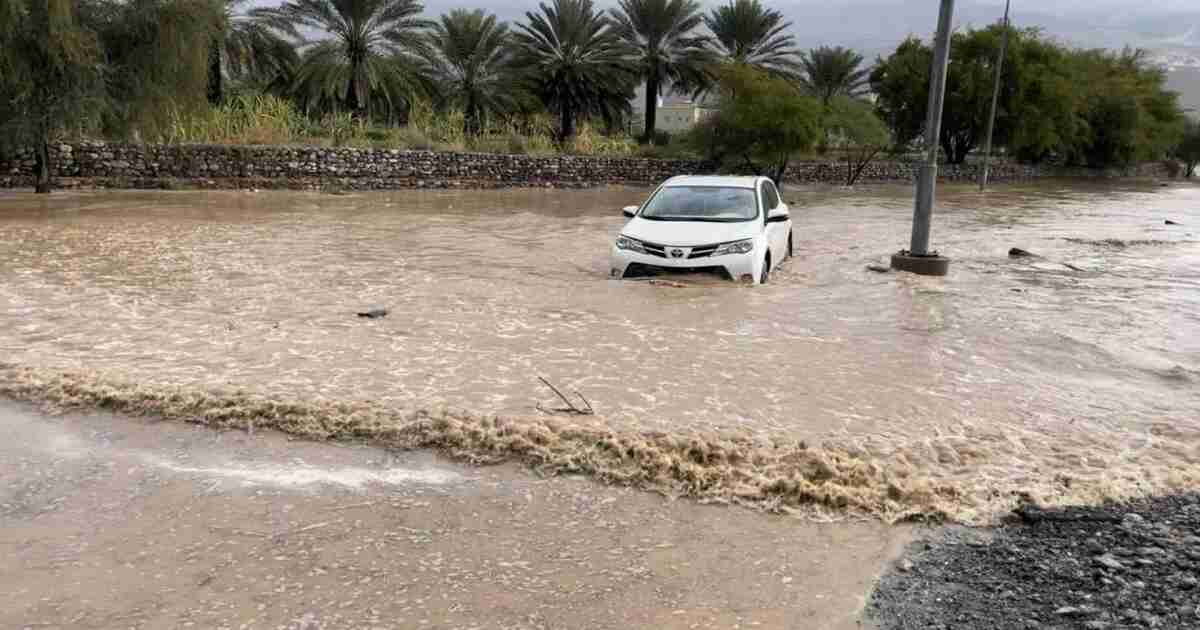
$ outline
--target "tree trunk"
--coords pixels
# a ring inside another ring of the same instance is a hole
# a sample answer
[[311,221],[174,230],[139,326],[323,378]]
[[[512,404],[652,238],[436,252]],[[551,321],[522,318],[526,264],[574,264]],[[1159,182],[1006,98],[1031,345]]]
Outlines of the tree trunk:
[[352,69],[351,74],[351,78],[348,84],[348,89],[346,99],[346,106],[352,117],[359,117],[359,111],[361,106],[358,99],[355,80],[356,72]]
[[973,147],[970,141],[964,140],[951,136],[947,136],[941,140],[941,145],[946,154],[947,164],[960,165],[964,163],[968,154]]
[[850,176],[848,186],[854,186],[860,178],[865,169],[878,155],[883,150],[879,148],[868,150],[864,150],[864,153],[860,155],[857,161],[857,166]]
[[656,126],[657,100],[660,87],[658,77],[652,74],[647,80],[646,85],[646,93],[644,119],[644,132],[642,138],[642,142],[646,144],[653,144],[655,137]]
[[566,143],[575,135],[574,120],[573,112],[569,101],[564,101],[561,107],[560,130],[561,138],[561,142]]
[[468,92],[464,114],[464,133],[467,138],[473,138],[480,134],[481,125],[479,120],[480,114],[475,98],[469,90]]
[[48,140],[43,132],[42,138],[40,138],[35,149],[36,159],[36,175],[35,192],[41,194],[47,194],[51,192],[49,163]]
[[221,69],[221,42],[219,38],[213,38],[211,43],[208,57],[207,84],[207,96],[210,103],[215,106],[220,104],[223,100],[223,81]]
[[771,174],[771,179],[777,188],[782,188],[782,182],[789,164],[789,158],[785,156],[777,166],[776,170]]

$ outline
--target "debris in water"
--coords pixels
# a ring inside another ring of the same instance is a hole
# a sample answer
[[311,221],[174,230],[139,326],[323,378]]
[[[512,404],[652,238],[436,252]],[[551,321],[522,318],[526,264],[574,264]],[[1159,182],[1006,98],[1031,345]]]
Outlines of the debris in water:
[[564,413],[578,415],[594,415],[594,411],[588,400],[581,394],[577,391],[573,392],[586,406],[582,408],[578,407],[557,388],[546,379],[540,376],[539,380],[553,391],[567,406],[563,408],[547,409],[543,408],[539,403],[535,406],[537,410],[546,413]]
[[1143,239],[1127,240],[1112,238],[1098,240],[1075,238],[1067,238],[1066,241],[1077,244],[1101,247],[1108,247],[1122,249],[1135,246],[1162,246],[1180,244],[1176,241],[1156,239]]
[[357,313],[358,317],[374,319],[385,317],[389,312],[389,310],[384,308],[379,308]]
[[688,288],[687,284],[671,280],[657,279],[651,279],[647,281],[649,285],[658,286],[665,286],[675,288]]
[[1182,225],[1179,223],[1174,221],[1167,219],[1169,220],[1165,220],[1165,225]]
[[[1043,257],[1023,249],[1014,247],[1010,249],[1008,255],[1012,258],[1043,258]],[[1062,262],[1056,263],[1074,271],[1084,272],[1085,270],[1070,263]]]

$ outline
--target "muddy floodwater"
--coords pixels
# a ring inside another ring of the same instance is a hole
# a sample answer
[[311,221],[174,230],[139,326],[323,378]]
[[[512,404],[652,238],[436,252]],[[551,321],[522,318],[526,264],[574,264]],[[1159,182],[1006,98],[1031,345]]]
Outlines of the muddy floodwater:
[[[865,271],[908,242],[913,191],[908,187],[791,191],[796,255],[762,288],[688,279],[666,282],[610,280],[608,250],[623,222],[619,208],[641,201],[646,190],[401,192],[345,195],[227,192],[0,193],[0,363],[32,372],[67,370],[115,383],[249,390],[281,400],[354,400],[397,409],[457,409],[474,414],[537,418],[536,404],[557,405],[537,375],[588,398],[599,414],[589,421],[623,434],[739,436],[753,442],[831,449],[833,465],[852,457],[868,472],[837,480],[846,487],[891,481],[881,496],[896,499],[917,484],[930,484],[923,503],[967,522],[991,517],[1025,491],[1047,502],[1082,502],[1200,485],[1200,187],[1046,182],[980,194],[964,186],[941,189],[932,245],[954,259],[950,277],[939,279]],[[354,316],[370,308],[390,309],[382,320]],[[1041,256],[1010,260],[1012,246]],[[825,482],[819,470],[804,481]]]

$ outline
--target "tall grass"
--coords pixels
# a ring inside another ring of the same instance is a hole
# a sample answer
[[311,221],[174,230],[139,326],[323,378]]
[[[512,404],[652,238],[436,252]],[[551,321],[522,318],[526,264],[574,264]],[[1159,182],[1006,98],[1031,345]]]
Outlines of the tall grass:
[[210,108],[198,113],[191,113],[173,109],[169,114],[169,125],[160,140],[169,143],[198,143],[259,145],[264,144],[290,144],[303,137],[312,125],[290,102],[271,95],[258,94],[248,95],[236,95],[220,107]]
[[168,111],[168,125],[163,133],[147,140],[176,144],[189,143],[258,145],[306,144],[328,146],[343,146],[542,155],[559,154],[626,156],[638,154],[638,144],[628,136],[606,136],[585,120],[574,138],[561,146],[554,138],[554,120],[547,114],[488,118],[478,136],[470,137],[464,131],[465,114],[459,109],[436,110],[430,103],[417,102],[410,108],[407,125],[376,125],[345,112],[329,114],[318,120],[308,118],[287,100],[264,94],[239,94],[222,105],[197,112],[175,109]]

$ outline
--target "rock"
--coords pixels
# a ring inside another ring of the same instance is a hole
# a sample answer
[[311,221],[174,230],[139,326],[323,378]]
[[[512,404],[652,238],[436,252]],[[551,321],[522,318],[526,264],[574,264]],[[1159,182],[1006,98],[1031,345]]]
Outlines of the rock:
[[1171,220],[1165,220],[1165,225],[1181,225],[1181,224]]
[[899,563],[898,568],[901,572],[908,572],[912,571],[914,567],[914,563],[908,559],[904,559]]
[[387,316],[389,312],[389,309],[379,308],[357,313],[358,317],[374,319],[381,318]]
[[1133,513],[1127,513],[1122,518],[1122,526],[1131,527],[1139,526],[1145,523],[1145,519],[1140,515]]
[[866,269],[873,272],[880,273],[888,273],[891,271],[890,267],[879,265],[874,264],[866,266]]
[[1110,554],[1103,554],[1105,555],[1098,556],[1094,558],[1094,562],[1099,565],[1112,570],[1121,570],[1125,568],[1117,559]]
[[1096,608],[1088,606],[1081,606],[1077,607],[1073,606],[1064,606],[1055,610],[1054,614],[1066,617],[1081,617],[1096,613]]
[[1018,248],[1013,248],[1009,249],[1008,255],[1015,258],[1020,257],[1035,257],[1035,255],[1028,251]]

